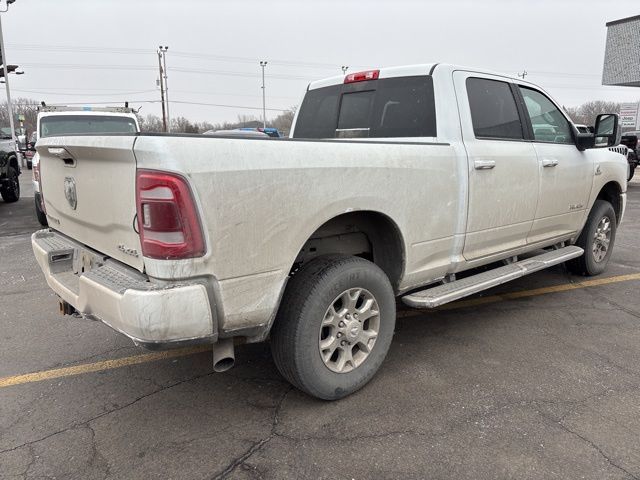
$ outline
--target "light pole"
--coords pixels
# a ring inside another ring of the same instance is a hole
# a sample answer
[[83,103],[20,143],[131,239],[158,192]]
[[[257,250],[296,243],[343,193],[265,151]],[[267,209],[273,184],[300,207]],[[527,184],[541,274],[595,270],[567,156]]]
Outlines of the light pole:
[[[7,100],[7,107],[10,125],[12,139],[14,150],[17,144],[15,135],[15,131],[12,107],[10,93],[9,79],[8,76],[9,71],[6,59],[2,29],[1,18],[0,14],[0,54],[3,67],[3,74],[5,81]],[[4,11],[5,13],[8,9],[8,5],[14,2],[7,1],[7,7]]]
[[166,103],[166,112],[167,132],[171,131],[170,117],[169,112],[169,99],[167,77],[166,58],[166,54],[168,50],[168,46],[163,46],[165,47],[160,46],[159,49],[162,55],[164,77],[164,95]]
[[266,111],[265,90],[265,68],[267,64],[267,61],[260,61],[260,65],[262,69],[262,86],[263,108],[263,128],[266,128]]
[[344,64],[341,68],[344,76],[345,74],[346,76],[347,69],[348,71],[349,66],[346,66]]

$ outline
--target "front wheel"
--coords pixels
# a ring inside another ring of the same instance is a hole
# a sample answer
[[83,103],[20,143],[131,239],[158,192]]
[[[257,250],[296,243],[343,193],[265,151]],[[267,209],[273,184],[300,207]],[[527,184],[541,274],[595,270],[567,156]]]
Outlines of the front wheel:
[[594,204],[583,230],[578,239],[576,245],[584,249],[584,255],[568,262],[567,265],[572,272],[577,274],[589,276],[597,275],[603,272],[607,265],[613,249],[617,227],[615,211],[610,203],[604,200],[598,199]]
[[346,396],[361,388],[374,376],[387,354],[394,332],[396,314],[394,293],[388,278],[378,266],[362,258],[347,256],[328,256],[314,259],[306,265],[289,281],[271,335],[272,354],[277,367],[283,376],[292,384],[310,395],[327,400],[335,400]]

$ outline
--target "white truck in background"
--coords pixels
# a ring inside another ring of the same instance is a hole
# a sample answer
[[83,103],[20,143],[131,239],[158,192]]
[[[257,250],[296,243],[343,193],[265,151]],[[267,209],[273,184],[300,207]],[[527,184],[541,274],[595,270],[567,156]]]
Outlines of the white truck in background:
[[[30,148],[35,148],[38,139],[52,136],[82,134],[136,133],[140,131],[139,125],[135,109],[128,107],[104,107],[76,106],[48,106],[43,103],[38,109],[35,137],[30,140]],[[39,156],[36,151],[31,160],[32,168],[32,179],[34,190],[36,216],[41,226],[48,226],[45,212],[44,214],[39,181]]]
[[605,148],[621,142],[617,115],[598,115],[594,133],[581,133],[545,91],[526,81],[481,70],[438,63],[365,71],[310,83],[288,139],[166,134],[54,136],[38,140],[42,192],[50,227],[32,235],[33,251],[50,287],[60,296],[60,311],[100,320],[144,346],[156,348],[204,342],[213,344],[214,370],[221,371],[234,364],[234,343],[270,340],[274,359],[281,374],[299,389],[322,399],[339,399],[366,385],[381,365],[392,341],[396,316],[396,297],[415,308],[432,308],[562,262],[577,274],[596,275],[605,270],[625,208],[627,164],[622,156]]

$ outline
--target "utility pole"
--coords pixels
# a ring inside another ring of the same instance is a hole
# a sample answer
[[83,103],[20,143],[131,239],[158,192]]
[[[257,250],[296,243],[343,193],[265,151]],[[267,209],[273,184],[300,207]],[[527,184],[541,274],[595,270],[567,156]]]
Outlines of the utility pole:
[[349,66],[346,66],[344,64],[341,68],[344,76],[345,74],[346,76],[347,69],[348,71]]
[[523,79],[523,81],[528,74],[526,70],[522,70],[524,71],[522,73],[518,73],[517,76]]
[[262,77],[263,109],[263,128],[266,128],[266,117],[265,86],[265,68],[267,64],[267,61],[260,61],[260,65],[262,69]]
[[167,76],[166,59],[166,54],[169,46],[163,46],[165,47],[160,46],[159,49],[162,55],[163,68],[164,74],[164,95],[166,103],[166,121],[167,127],[166,129],[169,133],[171,130],[170,118],[169,109],[170,111],[168,88]]
[[15,130],[12,106],[10,92],[8,69],[4,45],[4,41],[2,29],[1,18],[0,14],[0,53],[2,64],[3,74],[5,81],[7,101],[7,109],[8,113],[11,132],[12,141],[12,145],[15,152],[16,147],[16,143]]
[[163,128],[164,132],[167,132],[167,119],[165,109],[164,81],[163,73],[162,54],[160,48],[157,52],[159,64],[159,83],[161,94],[162,116],[163,124]]

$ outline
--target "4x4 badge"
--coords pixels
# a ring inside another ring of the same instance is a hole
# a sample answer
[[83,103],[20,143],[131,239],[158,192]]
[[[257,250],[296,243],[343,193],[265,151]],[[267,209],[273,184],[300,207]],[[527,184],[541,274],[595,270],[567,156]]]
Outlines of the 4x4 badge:
[[75,210],[77,206],[77,199],[76,186],[75,181],[73,177],[65,177],[64,182],[64,190],[65,196],[71,208]]

